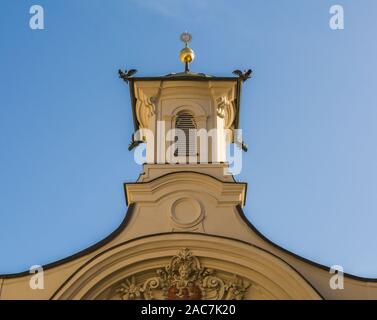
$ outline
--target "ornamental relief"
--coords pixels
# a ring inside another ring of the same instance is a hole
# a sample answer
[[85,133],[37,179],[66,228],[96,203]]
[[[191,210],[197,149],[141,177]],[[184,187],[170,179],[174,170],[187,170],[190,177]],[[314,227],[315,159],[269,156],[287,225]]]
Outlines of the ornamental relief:
[[141,128],[148,128],[150,118],[154,116],[156,113],[156,102],[154,97],[148,98],[149,97],[144,97],[144,99],[137,99],[136,106],[136,111],[135,109],[137,119]]
[[137,120],[139,124],[140,128],[149,128],[149,122],[152,117],[156,115],[157,107],[161,92],[161,88],[155,88],[151,90],[147,90],[145,91],[139,88],[135,92],[136,103],[135,110]]
[[235,119],[235,117],[234,102],[230,100],[227,96],[221,96],[216,99],[217,115],[219,118],[224,119],[224,128],[229,129],[232,125]]
[[226,277],[218,271],[202,267],[201,263],[198,257],[194,256],[190,250],[186,248],[179,251],[177,255],[171,258],[170,263],[163,268],[155,270],[155,275],[147,277],[134,275],[123,280],[115,289],[116,295],[123,300],[242,300],[247,293],[252,283],[236,275]]

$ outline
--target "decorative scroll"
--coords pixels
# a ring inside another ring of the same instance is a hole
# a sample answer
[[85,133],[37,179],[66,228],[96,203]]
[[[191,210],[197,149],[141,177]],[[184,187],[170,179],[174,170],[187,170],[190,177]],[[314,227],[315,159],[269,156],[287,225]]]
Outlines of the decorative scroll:
[[224,119],[224,128],[229,129],[232,125],[234,121],[235,117],[235,113],[234,109],[233,102],[229,100],[227,96],[221,96],[216,99],[217,111],[217,116],[223,119]]
[[134,276],[128,278],[123,281],[117,289],[117,292],[122,300],[155,300],[153,299],[165,300],[242,300],[250,287],[250,283],[235,275],[232,280],[227,281],[218,276],[215,270],[211,269],[203,268],[199,260],[189,249],[186,248],[181,250],[178,254],[171,259],[170,264],[161,269],[156,269],[156,276],[146,279],[139,279]]
[[141,92],[139,92],[136,103],[136,116],[141,128],[148,128],[149,126],[149,119],[155,115],[156,111],[156,102],[157,98],[153,96],[149,97],[145,95]]

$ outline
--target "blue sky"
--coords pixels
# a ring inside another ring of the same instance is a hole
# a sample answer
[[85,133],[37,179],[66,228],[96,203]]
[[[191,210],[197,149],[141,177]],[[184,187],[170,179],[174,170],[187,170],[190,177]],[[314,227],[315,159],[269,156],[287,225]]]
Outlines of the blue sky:
[[[112,1],[89,0],[2,0],[0,24],[0,211],[1,221],[0,244],[0,273],[12,273],[26,270],[32,265],[49,263],[77,252],[100,240],[113,231],[123,220],[126,209],[122,183],[136,180],[140,170],[127,148],[133,128],[128,87],[116,77],[118,68],[137,68],[139,76],[160,75],[183,70],[177,55],[183,44],[177,39],[182,31],[189,30],[194,38],[192,45],[198,55],[191,70],[229,77],[234,69],[253,68],[255,77],[244,85],[241,124],[250,151],[244,154],[243,172],[236,179],[249,183],[246,213],[253,224],[272,241],[300,255],[325,265],[343,265],[345,272],[366,277],[377,277],[377,237],[374,232],[377,221],[377,96],[377,42],[377,2],[373,0],[288,0],[284,1],[262,0],[199,0],[191,1],[169,0]],[[343,4],[345,12],[345,29],[336,31],[329,29],[329,8],[335,4]],[[45,30],[31,30],[29,8],[35,4],[43,5],[45,12]]]

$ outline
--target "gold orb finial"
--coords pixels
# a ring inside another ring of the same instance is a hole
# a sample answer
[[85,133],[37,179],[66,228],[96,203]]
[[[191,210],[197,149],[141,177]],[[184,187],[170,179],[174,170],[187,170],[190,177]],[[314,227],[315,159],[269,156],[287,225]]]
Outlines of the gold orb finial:
[[191,48],[187,47],[180,51],[180,60],[184,63],[191,63],[195,58],[195,54],[193,50]]
[[185,32],[183,33],[182,33],[180,37],[181,41],[185,43],[185,48],[183,48],[180,52],[180,59],[185,65],[185,71],[188,72],[189,70],[189,63],[191,63],[195,58],[195,53],[188,45],[190,41],[191,43],[192,37],[191,33]]

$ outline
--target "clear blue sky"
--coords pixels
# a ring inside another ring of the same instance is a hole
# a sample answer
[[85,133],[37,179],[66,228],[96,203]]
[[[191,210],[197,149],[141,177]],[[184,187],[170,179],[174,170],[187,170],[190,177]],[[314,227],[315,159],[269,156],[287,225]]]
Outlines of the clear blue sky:
[[[325,265],[343,265],[346,272],[365,277],[377,277],[377,147],[377,41],[377,2],[373,0],[285,0],[247,0],[243,1],[207,0],[184,1],[176,0],[63,0],[1,0],[0,28],[0,222],[0,274],[27,270],[31,265],[49,263],[77,252],[100,240],[113,231],[123,220],[126,210],[122,183],[136,179],[141,170],[135,163],[127,148],[133,128],[128,87],[116,77],[118,68],[137,68],[140,75],[160,75],[183,70],[177,55],[183,44],[177,39],[182,31],[189,30],[194,38],[192,45],[198,56],[191,70],[216,75],[230,76],[234,69],[253,68],[255,77],[244,85],[241,123],[249,150],[244,156],[243,172],[236,179],[249,182],[246,214],[255,226],[272,241],[300,255]],[[335,32],[329,28],[329,7],[334,4],[343,4],[345,12],[345,30]],[[45,31],[34,31],[29,28],[29,9],[32,4],[41,4],[45,10]]]

